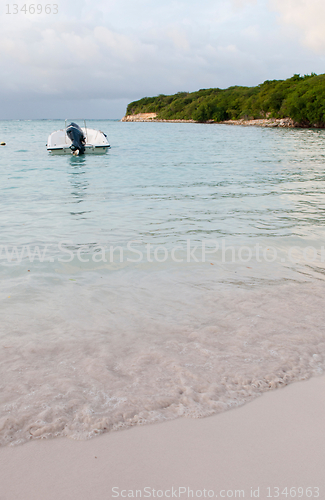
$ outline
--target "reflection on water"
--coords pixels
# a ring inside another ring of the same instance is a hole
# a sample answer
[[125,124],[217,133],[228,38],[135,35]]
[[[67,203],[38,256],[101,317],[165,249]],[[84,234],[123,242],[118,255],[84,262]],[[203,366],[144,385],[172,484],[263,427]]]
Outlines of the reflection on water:
[[69,161],[69,163],[73,166],[77,165],[81,165],[85,163],[86,163],[86,155],[70,155],[69,157],[68,155]]
[[[72,202],[78,204],[84,202],[86,198],[87,194],[87,188],[89,187],[89,183],[86,176],[86,155],[78,156],[71,155],[69,158],[69,163],[70,167],[69,172],[69,178],[72,188],[71,194],[73,199],[72,198]],[[85,218],[85,213],[91,213],[91,211],[85,211],[80,210],[78,211],[70,211],[71,215],[76,217]]]

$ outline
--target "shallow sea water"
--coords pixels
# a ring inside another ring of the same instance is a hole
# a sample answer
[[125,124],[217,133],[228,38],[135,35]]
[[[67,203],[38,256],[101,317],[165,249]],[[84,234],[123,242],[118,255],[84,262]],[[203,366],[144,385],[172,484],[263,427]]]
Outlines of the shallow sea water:
[[325,362],[324,262],[325,182],[325,133],[321,130],[266,129],[197,124],[91,122],[87,125],[105,131],[113,148],[105,156],[50,156],[45,147],[48,134],[64,125],[57,121],[0,121],[0,139],[8,144],[0,149],[1,184],[0,189],[1,228],[0,293],[0,444],[18,444],[34,438],[62,436],[83,439],[103,432],[182,416],[202,417],[243,404],[267,390],[323,373]]

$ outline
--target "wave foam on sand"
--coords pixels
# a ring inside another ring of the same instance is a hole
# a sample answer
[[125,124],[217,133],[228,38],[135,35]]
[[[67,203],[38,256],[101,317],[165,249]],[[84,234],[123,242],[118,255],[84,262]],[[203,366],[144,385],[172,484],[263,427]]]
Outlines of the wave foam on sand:
[[176,276],[157,272],[147,276],[127,275],[100,280],[87,287],[62,288],[60,295],[43,292],[36,302],[31,298],[24,303],[26,309],[18,314],[15,303],[10,301],[2,325],[3,332],[10,328],[10,335],[2,335],[0,441],[2,445],[21,443],[31,439],[61,436],[83,439],[112,430],[185,416],[196,418],[206,416],[241,405],[268,390],[321,373],[324,367],[325,349],[323,294],[322,283],[286,283],[266,286],[242,287],[209,283],[200,284],[195,276]]

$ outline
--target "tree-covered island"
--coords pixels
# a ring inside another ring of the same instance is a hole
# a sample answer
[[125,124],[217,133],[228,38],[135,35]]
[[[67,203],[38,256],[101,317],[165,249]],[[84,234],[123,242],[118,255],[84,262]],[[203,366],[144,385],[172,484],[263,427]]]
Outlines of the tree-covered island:
[[277,80],[267,81],[255,87],[232,86],[226,89],[212,88],[199,90],[195,92],[179,92],[173,95],[159,95],[155,97],[146,97],[130,103],[127,107],[126,115],[136,115],[140,113],[156,113],[156,120],[193,120],[197,122],[223,122],[229,120],[277,119],[290,118],[296,126],[311,127],[325,127],[325,74],[317,75],[313,73],[305,76],[296,75],[286,80]]

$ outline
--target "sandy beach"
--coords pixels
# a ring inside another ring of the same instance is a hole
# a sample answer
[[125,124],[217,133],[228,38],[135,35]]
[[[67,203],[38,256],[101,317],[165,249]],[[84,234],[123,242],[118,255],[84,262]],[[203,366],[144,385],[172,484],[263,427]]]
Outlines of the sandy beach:
[[89,499],[102,500],[135,496],[145,498],[186,498],[210,497],[227,498],[276,498],[279,491],[279,498],[292,498],[296,494],[301,498],[324,498],[325,482],[323,471],[325,463],[325,436],[324,432],[325,410],[325,377],[321,376],[270,392],[244,406],[204,419],[180,419],[160,424],[144,426],[104,435],[88,441],[75,441],[68,439],[36,441],[20,446],[1,448],[0,453],[0,500],[84,500]]

